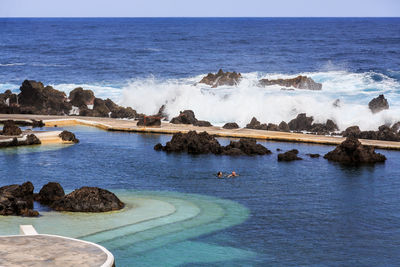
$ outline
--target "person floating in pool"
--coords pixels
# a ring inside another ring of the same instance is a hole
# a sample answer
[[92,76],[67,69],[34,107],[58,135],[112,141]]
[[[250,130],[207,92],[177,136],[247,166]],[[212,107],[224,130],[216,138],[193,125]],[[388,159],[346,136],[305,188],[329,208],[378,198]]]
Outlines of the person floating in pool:
[[220,170],[217,174],[218,179],[219,178],[223,178],[223,174]]
[[236,177],[240,175],[236,174],[235,170],[234,172],[233,170],[231,174],[227,176],[227,178],[234,177]]

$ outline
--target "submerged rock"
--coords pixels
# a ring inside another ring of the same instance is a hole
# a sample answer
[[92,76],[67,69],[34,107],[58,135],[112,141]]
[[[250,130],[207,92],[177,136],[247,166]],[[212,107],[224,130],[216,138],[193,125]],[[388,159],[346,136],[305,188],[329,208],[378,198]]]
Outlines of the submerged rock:
[[370,110],[373,112],[371,113],[377,113],[383,110],[389,109],[389,105],[387,100],[384,96],[383,94],[381,95],[378,96],[378,97],[371,100],[368,105]]
[[307,155],[311,158],[319,158],[320,156],[320,154],[315,154],[309,153],[311,154],[305,154]]
[[321,83],[317,83],[313,80],[310,78],[306,76],[297,76],[297,77],[290,79],[277,79],[275,80],[263,79],[259,81],[259,85],[261,86],[280,85],[278,86],[293,87],[299,89],[320,90],[322,89],[322,85]]
[[49,205],[65,196],[64,190],[60,184],[55,182],[50,182],[45,185],[42,188],[38,194],[34,194],[34,200],[39,202],[44,205]]
[[22,216],[35,217],[39,215],[38,211],[33,210],[33,192],[34,188],[31,182],[27,182],[20,185],[11,185],[0,187],[0,215],[15,215]]
[[292,149],[294,150],[286,151],[288,152],[278,154],[278,161],[288,161],[301,160],[303,159],[297,156],[299,152],[297,149]]
[[232,72],[224,72],[221,68],[216,74],[210,73],[206,76],[202,78],[202,80],[198,83],[203,83],[209,85],[213,88],[215,88],[222,85],[226,85],[233,86],[239,84],[239,83],[241,79],[241,75],[240,73]]
[[8,136],[18,136],[22,134],[22,130],[17,126],[13,120],[6,120],[8,121],[4,121],[4,125],[3,127],[2,134]]
[[229,123],[227,123],[221,128],[228,129],[238,129],[239,127],[239,125],[237,123],[233,122]]
[[160,144],[155,145],[154,149],[159,151],[162,150],[168,152],[185,152],[191,154],[208,154],[208,153],[228,155],[262,155],[271,153],[268,149],[261,145],[256,143],[256,140],[252,139],[241,139],[238,141],[231,141],[229,145],[225,146],[221,146],[217,139],[214,136],[210,135],[206,132],[196,133],[195,131],[191,131],[186,134],[180,133],[174,134],[171,141],[167,142],[165,146],[163,146]]
[[75,143],[79,143],[79,139],[76,138],[75,134],[74,134],[71,132],[65,130],[59,134],[59,137],[64,141],[69,141]]
[[384,162],[387,158],[385,156],[379,153],[376,153],[373,147],[367,147],[362,145],[357,138],[353,137],[347,137],[345,141],[344,141],[339,145],[332,151],[327,153],[324,157],[326,159],[337,162],[348,164],[374,163],[380,162]]
[[56,201],[51,205],[51,208],[58,211],[83,212],[103,212],[119,210],[124,207],[124,203],[120,201],[116,195],[111,192],[107,190],[96,187],[83,187],[68,194]]
[[139,120],[137,124],[137,126],[144,126],[153,127],[157,127],[161,126],[161,119],[160,117],[152,116],[142,116]]

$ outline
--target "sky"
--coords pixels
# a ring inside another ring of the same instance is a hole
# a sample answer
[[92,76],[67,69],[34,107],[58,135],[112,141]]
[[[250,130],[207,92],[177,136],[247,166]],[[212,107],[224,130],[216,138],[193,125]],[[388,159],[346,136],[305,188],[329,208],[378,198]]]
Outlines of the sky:
[[400,17],[400,0],[240,0],[123,0],[0,0],[0,17]]

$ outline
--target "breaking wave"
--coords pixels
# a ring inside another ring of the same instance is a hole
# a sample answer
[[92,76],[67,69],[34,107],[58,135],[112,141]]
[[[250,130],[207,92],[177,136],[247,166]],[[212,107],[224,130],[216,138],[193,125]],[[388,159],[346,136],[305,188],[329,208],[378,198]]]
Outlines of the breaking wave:
[[[260,122],[278,123],[283,120],[288,122],[299,113],[306,113],[313,116],[316,122],[324,122],[328,119],[333,119],[342,130],[351,125],[358,125],[364,130],[372,130],[383,124],[393,123],[400,120],[400,85],[399,81],[383,74],[373,72],[359,73],[354,73],[343,71],[328,71],[326,72],[300,73],[295,75],[284,75],[276,73],[267,74],[256,72],[242,74],[243,78],[238,86],[224,86],[213,88],[203,84],[196,84],[203,75],[184,79],[171,79],[163,80],[152,77],[145,79],[132,80],[128,85],[122,88],[121,105],[134,107],[137,111],[149,114],[155,114],[162,104],[166,104],[166,112],[171,116],[176,116],[182,110],[191,108],[199,119],[209,121],[216,125],[221,125],[227,122],[236,122],[241,126],[245,126],[254,115]],[[323,84],[322,91],[299,90],[281,90],[282,86],[257,87],[258,79],[292,78],[298,75],[306,75]],[[390,103],[390,109],[373,115],[368,108],[368,101],[383,93]],[[336,99],[340,100],[338,108],[333,105]]]

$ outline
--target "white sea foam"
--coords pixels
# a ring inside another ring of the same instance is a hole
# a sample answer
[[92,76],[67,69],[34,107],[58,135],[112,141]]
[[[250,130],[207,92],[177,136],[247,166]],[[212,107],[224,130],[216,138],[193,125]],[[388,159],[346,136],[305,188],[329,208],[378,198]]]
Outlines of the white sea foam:
[[[133,107],[136,111],[154,115],[162,105],[166,103],[166,111],[171,117],[178,115],[181,110],[192,109],[198,119],[207,120],[216,125],[221,125],[227,122],[236,122],[241,126],[245,126],[254,115],[260,122],[278,123],[283,120],[288,122],[298,114],[304,112],[308,115],[313,116],[316,122],[324,122],[328,119],[333,119],[342,130],[351,125],[358,125],[364,130],[373,130],[385,123],[392,123],[400,120],[400,82],[382,74],[372,72],[360,73],[353,73],[345,71],[325,71],[309,73],[300,73],[292,75],[285,75],[277,73],[243,73],[243,78],[239,86],[224,86],[213,88],[203,84],[196,84],[205,74],[192,77],[179,79],[158,79],[151,77],[131,80],[123,87],[112,86],[105,84],[51,84],[55,88],[68,93],[76,87],[93,90],[96,96],[102,98],[110,98],[120,105]],[[322,91],[299,90],[289,91],[283,91],[280,86],[272,86],[261,88],[257,86],[258,80],[264,78],[291,78],[301,74],[306,75],[323,84]],[[383,93],[390,103],[390,109],[373,115],[368,108],[368,101]],[[0,84],[0,90],[11,89],[17,93],[20,85],[6,84]],[[335,108],[332,104],[336,99],[340,99],[340,108]]]
[[[175,116],[182,110],[191,108],[199,119],[206,120],[218,125],[228,122],[236,122],[243,126],[249,122],[253,116],[263,122],[278,123],[283,120],[288,122],[299,113],[304,112],[315,117],[315,122],[324,122],[328,119],[334,119],[342,130],[351,125],[358,125],[364,130],[375,129],[381,124],[394,122],[400,120],[400,82],[383,75],[370,72],[366,73],[352,73],[344,71],[331,71],[327,72],[299,73],[312,77],[315,81],[324,83],[321,91],[300,90],[288,91],[283,91],[280,86],[272,86],[261,88],[257,86],[257,81],[262,78],[290,78],[297,75],[250,73],[243,74],[243,79],[238,87],[223,86],[216,88],[211,88],[204,84],[194,84],[201,79],[202,75],[186,79],[180,79],[158,80],[153,77],[131,81],[122,91],[121,104],[136,108],[140,113],[153,114],[157,112],[160,106],[166,103],[166,112],[171,116]],[[390,109],[373,115],[368,108],[368,101],[380,94],[385,94],[390,104]],[[336,99],[340,99],[340,108],[335,108],[332,104]],[[373,79],[374,75],[380,75],[379,82]]]

